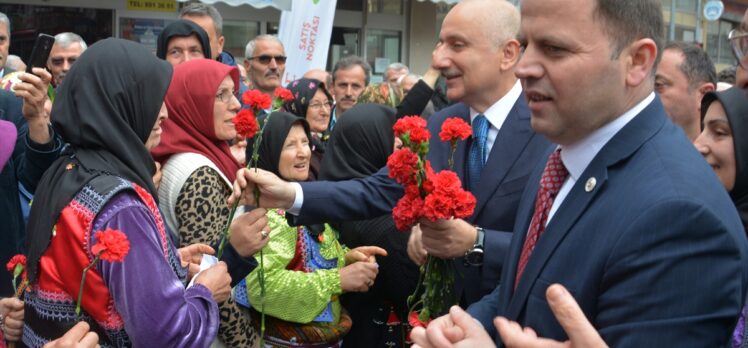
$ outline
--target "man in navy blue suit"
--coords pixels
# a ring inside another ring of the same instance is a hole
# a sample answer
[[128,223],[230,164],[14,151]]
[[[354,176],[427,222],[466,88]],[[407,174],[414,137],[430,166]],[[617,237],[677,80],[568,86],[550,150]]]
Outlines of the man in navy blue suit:
[[[416,261],[423,257],[422,247],[433,255],[444,258],[454,258],[459,273],[455,291],[463,305],[469,305],[490,292],[499,284],[502,266],[509,246],[519,199],[532,169],[550,146],[547,140],[533,132],[530,126],[529,110],[514,70],[520,54],[520,46],[516,38],[519,28],[519,12],[509,2],[491,0],[475,0],[458,4],[446,15],[431,65],[440,70],[447,82],[449,99],[460,102],[431,116],[427,122],[431,135],[429,158],[435,170],[447,169],[450,145],[439,140],[438,135],[442,122],[449,117],[460,117],[469,123],[481,117],[483,124],[482,167],[471,173],[470,155],[476,141],[458,142],[454,169],[464,184],[477,198],[477,207],[472,217],[466,220],[457,219],[435,223],[422,222],[420,229],[413,232],[409,253]],[[295,208],[300,209],[294,222],[300,224],[323,221],[337,221],[368,218],[390,213],[397,200],[403,195],[402,188],[388,177],[383,170],[368,178],[337,183],[317,182],[277,186],[285,195],[280,197],[274,192],[262,195],[261,206],[289,208],[296,198]],[[253,172],[245,174],[266,187],[270,184],[265,175],[257,175]]]
[[[486,347],[494,336],[496,344],[514,347],[553,345],[537,336],[562,341],[570,339],[549,308],[546,292],[553,302],[569,294],[553,283],[560,283],[576,298],[582,311],[600,333],[598,340],[581,344],[633,347],[714,347],[727,345],[746,295],[748,250],[743,226],[723,187],[680,129],[669,121],[660,102],[653,92],[654,72],[664,27],[659,0],[568,0],[564,1],[524,0],[521,6],[521,36],[525,50],[516,70],[529,102],[533,128],[560,146],[548,155],[548,163],[537,167],[521,200],[509,254],[502,272],[503,285],[468,309],[469,314],[483,324],[484,331],[463,311],[453,307],[450,314],[433,321],[427,330],[414,330],[413,337],[420,347],[472,344]],[[502,334],[499,338],[492,321],[497,316],[504,316],[496,322]]]

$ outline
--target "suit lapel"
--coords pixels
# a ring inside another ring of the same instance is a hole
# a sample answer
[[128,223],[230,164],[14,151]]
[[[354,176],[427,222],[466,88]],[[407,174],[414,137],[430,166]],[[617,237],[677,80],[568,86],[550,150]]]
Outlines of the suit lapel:
[[[525,301],[537,278],[555,249],[569,232],[573,225],[587,208],[596,195],[602,190],[607,180],[607,166],[599,164],[595,166],[591,164],[580,177],[550,221],[532,253],[509,306],[507,314],[509,318],[517,318],[524,306]],[[597,180],[597,184],[591,192],[586,192],[585,183],[589,177],[593,177]],[[526,230],[520,232],[526,235]],[[516,275],[516,268],[514,274]]]
[[525,102],[524,96],[520,96],[510,111],[495,140],[485,166],[481,173],[481,179],[476,190],[473,190],[477,200],[477,205],[473,216],[473,220],[477,219],[488,201],[493,195],[493,194],[504,181],[509,171],[522,153],[526,145],[530,140],[533,134],[529,120],[529,111]]
[[[517,320],[524,309],[527,298],[536,280],[555,250],[572,228],[575,223],[588,208],[592,201],[605,186],[608,180],[608,168],[633,155],[639,147],[661,129],[666,121],[665,112],[658,97],[617,133],[600,151],[581,175],[554,215],[537,244],[531,256],[516,290],[512,293],[509,289],[502,292],[503,297],[500,303],[506,303],[508,298],[507,318]],[[515,278],[517,264],[528,228],[530,219],[533,213],[534,197],[537,191],[540,174],[536,171],[531,184],[534,189],[531,198],[525,197],[518,215],[523,220],[517,220],[515,235],[517,243],[513,241],[510,251],[510,261],[508,265],[511,269],[504,273],[511,281]],[[586,181],[593,176],[598,182],[590,192],[585,191]]]

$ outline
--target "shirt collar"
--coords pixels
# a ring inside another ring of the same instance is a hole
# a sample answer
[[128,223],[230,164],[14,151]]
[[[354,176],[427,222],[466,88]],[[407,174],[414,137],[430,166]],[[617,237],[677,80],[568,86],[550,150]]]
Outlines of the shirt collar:
[[[522,91],[521,83],[518,79],[509,92],[488,108],[483,114],[494,128],[501,129],[501,128],[509,113],[520,96]],[[470,110],[470,115],[471,125],[473,119],[480,113],[471,107]]]
[[627,111],[622,115],[600,128],[594,131],[579,141],[573,144],[565,146],[561,146],[561,158],[571,177],[576,181],[594,158],[613,136],[618,132],[654,100],[655,95],[653,91],[652,93],[632,108]]

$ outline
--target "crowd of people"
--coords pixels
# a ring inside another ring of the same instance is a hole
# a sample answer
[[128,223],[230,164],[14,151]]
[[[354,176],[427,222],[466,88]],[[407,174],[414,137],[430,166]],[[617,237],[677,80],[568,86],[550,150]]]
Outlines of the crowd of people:
[[[658,0],[523,0],[518,8],[507,1],[463,0],[445,16],[429,69],[420,77],[398,62],[389,66],[381,83],[370,83],[371,68],[364,58],[351,56],[338,60],[330,72],[315,68],[283,87],[286,58],[283,42],[271,34],[249,38],[242,62],[223,50],[222,18],[213,6],[194,2],[181,8],[180,17],[160,32],[155,55],[139,43],[112,38],[89,44],[74,33],[58,33],[46,67],[10,67],[10,20],[0,12],[0,75],[4,75],[0,97],[0,257],[5,264],[18,253],[26,256],[25,273],[17,284],[13,272],[0,272],[0,345],[38,347],[402,347],[582,347],[629,346],[742,347],[747,345],[748,243],[748,19],[728,36],[737,60],[733,75],[717,72],[708,55],[697,44],[664,41],[661,5]],[[473,214],[465,219],[420,220],[410,231],[398,231],[391,211],[405,191],[387,173],[388,156],[404,145],[392,129],[397,120],[413,115],[424,118],[431,135],[428,156],[432,170],[452,169],[477,200]],[[455,306],[422,327],[408,326],[409,298],[428,255],[453,261]],[[234,120],[251,102],[241,97],[248,91],[279,100],[282,86],[290,95],[280,106],[257,110],[258,136],[245,139]],[[130,243],[126,256],[118,261],[100,257],[98,246],[107,231],[121,231]],[[455,145],[439,140],[440,126],[455,116],[472,126],[472,137]]]

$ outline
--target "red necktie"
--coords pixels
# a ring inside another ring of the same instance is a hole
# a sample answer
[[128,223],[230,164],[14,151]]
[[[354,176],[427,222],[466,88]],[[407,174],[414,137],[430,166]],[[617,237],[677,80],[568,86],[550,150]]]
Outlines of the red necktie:
[[542,175],[540,182],[540,186],[536,196],[535,207],[531,222],[518,264],[514,286],[516,290],[521,276],[538,241],[545,229],[546,222],[554,200],[569,173],[562,162],[560,156],[560,148],[550,155]]

